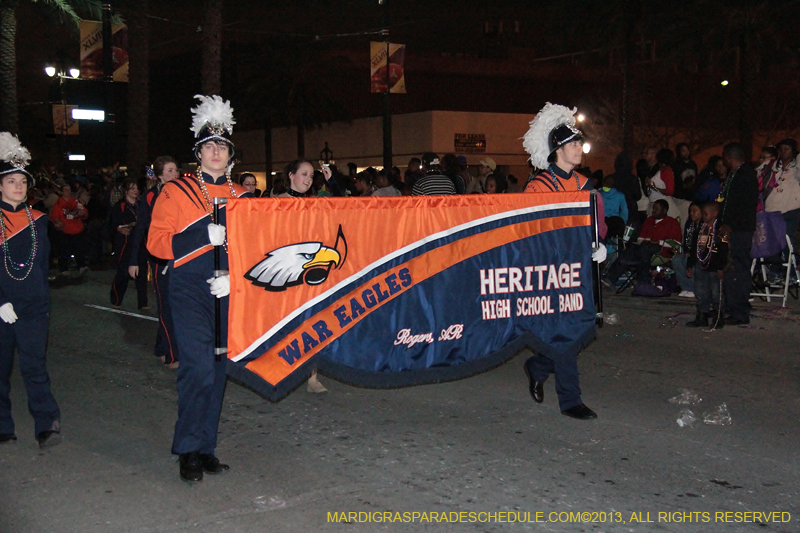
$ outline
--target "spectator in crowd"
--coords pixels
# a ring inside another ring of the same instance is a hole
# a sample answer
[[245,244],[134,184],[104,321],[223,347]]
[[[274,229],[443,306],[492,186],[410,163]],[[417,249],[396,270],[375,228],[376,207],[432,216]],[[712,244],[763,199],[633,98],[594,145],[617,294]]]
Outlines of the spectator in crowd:
[[637,229],[640,225],[638,218],[638,212],[637,202],[642,198],[642,190],[639,179],[632,172],[633,161],[627,152],[621,152],[616,158],[614,164],[615,172],[609,176],[614,179],[614,187],[624,195],[628,216],[625,220],[626,223],[634,225]]
[[457,194],[464,194],[466,189],[466,183],[461,175],[461,165],[457,157],[453,154],[445,154],[442,160],[442,169],[444,174],[451,179]]
[[467,194],[478,193],[482,193],[486,191],[486,180],[496,169],[496,162],[490,157],[486,157],[480,160],[478,176],[467,186],[466,191]]
[[652,257],[659,254],[665,257],[672,257],[671,248],[665,245],[667,240],[681,241],[681,228],[677,220],[667,215],[669,205],[665,199],[658,199],[653,205],[652,215],[646,219],[642,226],[638,240],[638,244],[630,245],[620,254],[619,259],[612,264],[602,282],[609,288],[614,287],[617,281],[625,271],[627,267],[632,265],[638,272],[637,282],[645,282],[649,280],[649,267]]
[[758,199],[758,185],[755,170],[745,159],[745,151],[740,143],[730,143],[723,148],[723,161],[729,172],[722,189],[719,223],[722,227],[721,234],[729,235],[730,262],[723,279],[723,290],[727,310],[729,314],[726,318],[726,325],[736,325],[749,324],[751,306],[749,301],[751,285],[751,250],[753,234],[756,228],[756,214]]
[[680,143],[675,146],[676,159],[672,166],[673,173],[675,178],[675,197],[685,200],[694,200],[696,188],[695,182],[698,172],[697,164],[693,161],[691,151],[687,143]]
[[716,201],[720,194],[722,182],[727,174],[727,170],[721,157],[716,155],[710,157],[708,163],[701,173],[695,198],[698,203],[703,203]]
[[50,217],[59,236],[59,250],[58,267],[61,275],[69,275],[70,259],[74,258],[80,274],[85,273],[88,269],[85,265],[85,248],[84,221],[89,216],[86,208],[78,202],[69,184],[64,184],[61,188],[61,196],[51,210]]
[[770,145],[762,148],[758,164],[756,168],[759,191],[759,196],[758,211],[763,211],[765,207],[764,202],[765,194],[769,188],[772,177],[775,164],[778,158],[778,152],[775,146]]
[[378,179],[376,183],[377,188],[371,196],[401,196],[400,190],[390,183],[390,181],[386,174],[385,169],[378,172]]
[[111,219],[111,226],[114,231],[114,251],[117,267],[110,291],[110,299],[113,307],[119,308],[122,304],[130,278],[129,266],[136,265],[141,275],[136,276],[135,283],[137,294],[137,303],[140,310],[149,309],[147,290],[147,251],[143,248],[138,248],[136,257],[132,255],[131,237],[140,215],[148,210],[143,199],[140,199],[138,186],[135,180],[129,178],[122,183],[126,195],[112,208]]
[[485,184],[486,188],[486,194],[496,194],[503,193],[507,192],[508,185],[505,177],[501,174],[491,174],[487,179]]
[[456,194],[455,188],[450,178],[442,174],[439,156],[433,153],[429,152],[423,155],[421,159],[422,164],[421,169],[423,176],[417,180],[412,189],[412,195],[416,196],[421,195],[452,195]]
[[674,255],[672,259],[672,266],[681,290],[678,297],[694,298],[694,279],[689,275],[694,265],[696,254],[697,238],[703,219],[703,215],[700,205],[695,202],[691,202],[689,209],[689,216],[684,226],[682,246],[681,252]]
[[674,193],[674,176],[670,165],[674,156],[670,149],[663,149],[657,152],[657,164],[658,170],[645,182],[648,190],[648,198],[650,203],[651,209],[654,202],[659,199],[666,199],[672,197]]
[[406,185],[412,188],[418,179],[422,177],[423,173],[421,167],[421,159],[416,157],[412,157],[409,161],[406,171],[405,170],[404,182]]
[[373,182],[372,174],[366,170],[358,173],[356,177],[356,191],[358,192],[358,196],[371,196],[377,189]]
[[772,175],[764,188],[765,208],[766,212],[781,212],[782,216],[786,223],[786,231],[795,250],[798,227],[800,227],[800,169],[798,165],[798,158],[797,141],[793,139],[784,139],[776,145],[778,157],[772,168]]
[[685,323],[689,327],[707,327],[710,322],[713,329],[724,328],[725,322],[721,313],[724,306],[724,290],[721,286],[728,259],[728,239],[729,235],[727,226],[718,226],[718,217],[720,210],[720,202],[710,202],[703,205],[702,212],[703,223],[697,239],[696,250],[696,261],[692,270],[686,270],[686,276],[694,279],[694,288],[697,299],[696,306],[697,312],[695,320]]
[[613,174],[604,178],[599,192],[603,199],[605,217],[605,221],[608,228],[607,237],[621,237],[625,230],[626,222],[628,218],[628,209],[626,199],[624,194],[615,188],[615,178]]

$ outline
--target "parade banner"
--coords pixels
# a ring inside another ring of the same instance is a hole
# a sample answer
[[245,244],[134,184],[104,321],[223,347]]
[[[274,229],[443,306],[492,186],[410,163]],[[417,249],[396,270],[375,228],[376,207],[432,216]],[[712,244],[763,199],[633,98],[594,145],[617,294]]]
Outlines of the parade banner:
[[464,378],[494,367],[527,346],[554,358],[577,352],[595,336],[591,254],[593,230],[589,192],[447,196],[286,199],[232,199],[226,208],[231,286],[228,328],[229,374],[275,402],[308,379],[312,369],[345,382],[365,387],[396,387]]
[[371,93],[387,93],[387,87],[389,93],[406,93],[404,71],[404,63],[405,45],[385,42],[370,42],[370,51]]
[[[81,78],[87,78],[102,79],[104,74],[103,57],[103,41],[102,22],[81,20],[80,25],[80,44]],[[113,82],[129,82],[128,44],[127,27],[123,24],[114,24],[112,28],[112,48]]]

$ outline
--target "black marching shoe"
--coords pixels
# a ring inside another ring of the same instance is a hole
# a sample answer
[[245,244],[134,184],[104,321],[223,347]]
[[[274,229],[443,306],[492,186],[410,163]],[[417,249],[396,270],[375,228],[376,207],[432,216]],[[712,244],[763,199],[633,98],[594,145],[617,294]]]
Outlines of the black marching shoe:
[[63,439],[59,431],[51,430],[46,430],[38,434],[36,438],[39,444],[39,447],[43,449],[54,446],[61,443]]
[[203,478],[203,466],[199,452],[189,452],[191,453],[180,454],[179,458],[180,468],[180,476],[183,481],[190,482],[200,482]]
[[706,315],[709,321],[709,327],[715,329],[722,329],[726,323],[726,319],[722,315],[717,313],[716,311],[712,311],[712,312]]
[[11,433],[9,434],[0,434],[0,444],[13,443],[17,442],[17,438],[15,434]]
[[562,411],[562,414],[576,419],[582,420],[597,419],[597,414],[592,410],[583,404],[579,404],[568,409]]
[[529,390],[530,394],[536,403],[543,403],[543,383],[537,381],[533,376],[530,370],[526,361],[524,365],[524,369],[527,376],[529,380]]
[[708,327],[708,316],[704,313],[697,313],[695,319],[684,324],[688,327],[696,328],[699,327]]
[[227,464],[223,464],[212,454],[200,454],[199,459],[201,463],[203,472],[214,475],[224,473],[229,470],[229,466]]

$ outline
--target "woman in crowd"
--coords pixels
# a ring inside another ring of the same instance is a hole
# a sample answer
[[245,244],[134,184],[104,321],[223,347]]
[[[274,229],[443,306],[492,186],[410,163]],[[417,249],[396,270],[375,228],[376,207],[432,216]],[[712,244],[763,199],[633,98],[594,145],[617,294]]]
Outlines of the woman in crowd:
[[143,248],[139,248],[136,255],[132,255],[131,236],[139,217],[146,209],[139,197],[139,189],[135,180],[128,178],[123,183],[124,197],[111,210],[111,227],[114,233],[113,244],[114,252],[117,264],[117,270],[111,286],[110,297],[111,303],[116,309],[121,306],[130,279],[129,266],[135,264],[143,275],[138,275],[135,279],[137,294],[138,309],[148,309],[147,280],[147,253]]
[[[168,261],[160,259],[148,253],[149,261],[156,293],[156,299],[158,307],[159,327],[157,331],[154,353],[169,369],[175,369],[179,367],[178,349],[175,341],[174,324],[169,301],[169,283],[170,271],[168,267]],[[164,185],[180,176],[176,160],[169,156],[161,156],[154,161],[150,172],[157,178],[157,185],[148,190],[133,235],[131,245],[131,257],[138,258],[141,249],[146,251],[144,244],[147,240],[154,205]],[[142,270],[136,261],[129,263],[128,272],[131,277],[138,280],[140,275],[146,279],[147,275],[146,269]]]
[[41,449],[61,443],[60,426],[60,411],[50,388],[50,379],[45,366],[49,310],[47,216],[32,209],[25,203],[28,187],[33,185],[33,178],[25,168],[30,161],[30,154],[12,134],[3,131],[0,136],[0,233],[3,267],[0,271],[0,445],[16,442],[15,427],[11,412],[10,391],[10,378],[15,351],[28,398],[28,407],[35,423],[35,436]]

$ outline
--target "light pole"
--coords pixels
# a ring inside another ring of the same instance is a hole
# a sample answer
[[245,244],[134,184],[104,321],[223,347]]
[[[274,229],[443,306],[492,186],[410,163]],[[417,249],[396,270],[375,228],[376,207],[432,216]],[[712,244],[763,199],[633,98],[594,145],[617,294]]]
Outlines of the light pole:
[[[64,79],[79,79],[80,75],[80,70],[76,68],[61,69],[49,64],[43,68],[47,76],[51,78],[58,77],[59,91],[59,103],[63,116],[61,120],[60,127],[56,133],[59,134],[59,164],[65,160],[65,136],[68,132],[70,126],[69,122],[70,118],[68,112],[64,91]],[[55,127],[55,114],[53,117]]]
[[378,0],[379,5],[383,6],[382,13],[382,28],[381,33],[386,44],[386,89],[383,95],[383,166],[388,176],[388,171],[392,166],[392,126],[391,121],[390,86],[389,79],[390,75],[389,60],[389,48],[388,9],[388,0]]

